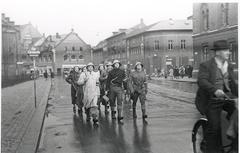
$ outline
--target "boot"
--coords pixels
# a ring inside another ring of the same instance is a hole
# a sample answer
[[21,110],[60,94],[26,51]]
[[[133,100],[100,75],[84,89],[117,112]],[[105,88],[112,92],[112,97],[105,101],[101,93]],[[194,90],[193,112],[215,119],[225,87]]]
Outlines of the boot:
[[136,117],[137,119],[136,108],[133,108],[133,116],[134,120]]
[[118,109],[118,121],[121,121],[123,118],[122,113],[122,109]]
[[111,111],[112,119],[116,119],[116,115],[115,117],[116,111],[111,110],[113,111]]
[[148,117],[146,114],[146,110],[144,109],[142,109],[142,118],[144,119]]
[[75,115],[76,111],[76,107],[77,106],[73,105],[73,112]]

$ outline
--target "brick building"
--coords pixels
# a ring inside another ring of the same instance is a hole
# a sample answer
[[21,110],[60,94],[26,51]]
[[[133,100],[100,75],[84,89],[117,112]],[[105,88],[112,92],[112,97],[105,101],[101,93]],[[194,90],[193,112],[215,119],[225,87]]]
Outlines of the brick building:
[[231,53],[230,60],[233,63],[238,64],[238,3],[193,3],[193,38],[194,60],[194,72],[198,73],[198,68],[200,63],[209,59],[214,56],[214,52],[210,50],[213,46],[213,43],[218,40],[224,40],[228,41]]
[[92,50],[92,62],[93,60],[94,64],[99,65],[100,63],[103,64],[107,61],[107,55],[108,57],[107,53],[107,49],[106,46],[107,48],[107,43],[104,39],[103,41],[99,42],[96,47],[95,46]]

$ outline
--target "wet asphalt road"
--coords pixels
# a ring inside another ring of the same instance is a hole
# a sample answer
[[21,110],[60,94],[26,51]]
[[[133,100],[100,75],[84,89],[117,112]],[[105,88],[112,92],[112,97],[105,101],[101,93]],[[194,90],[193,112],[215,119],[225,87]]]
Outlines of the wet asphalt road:
[[86,122],[85,114],[81,116],[73,114],[70,97],[70,86],[61,78],[55,78],[55,85],[50,95],[52,98],[49,102],[41,142],[39,148],[38,153],[192,153],[191,134],[192,127],[195,121],[200,117],[193,103],[194,94],[177,90],[173,88],[162,85],[149,83],[149,91],[147,97],[147,112],[149,117],[146,124],[141,118],[140,103],[138,103],[137,113],[138,117],[135,121],[132,117],[131,105],[127,103],[124,104],[124,124],[122,125],[115,121],[112,121],[110,114],[106,116],[102,108],[100,115],[99,127],[93,126],[91,121],[90,123]]

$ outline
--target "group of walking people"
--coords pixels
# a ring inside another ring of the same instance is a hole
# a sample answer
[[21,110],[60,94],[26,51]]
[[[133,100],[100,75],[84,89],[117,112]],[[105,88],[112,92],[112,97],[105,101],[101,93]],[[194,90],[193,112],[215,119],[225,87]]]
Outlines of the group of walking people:
[[147,118],[146,112],[146,108],[145,104],[147,91],[147,79],[141,62],[137,62],[133,72],[128,69],[126,65],[122,65],[119,60],[114,60],[113,63],[109,62],[105,65],[101,64],[97,67],[92,63],[89,63],[85,66],[81,68],[76,66],[70,72],[66,80],[71,86],[71,94],[73,109],[74,114],[78,110],[79,115],[82,115],[83,109],[86,114],[86,120],[88,121],[92,120],[94,124],[98,124],[98,116],[100,109],[101,105],[103,105],[105,110],[104,109],[106,116],[111,111],[111,116],[113,120],[117,119],[119,123],[123,123],[123,107],[124,95],[129,95],[130,99],[132,102],[133,118],[137,118],[136,109],[136,104],[138,99],[140,100],[142,112],[142,117],[143,119]]

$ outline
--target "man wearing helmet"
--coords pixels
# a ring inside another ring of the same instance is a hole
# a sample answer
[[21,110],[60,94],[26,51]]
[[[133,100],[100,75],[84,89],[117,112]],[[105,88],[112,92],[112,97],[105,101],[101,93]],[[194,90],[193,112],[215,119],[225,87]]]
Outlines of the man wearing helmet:
[[129,80],[131,95],[133,102],[132,106],[133,110],[133,118],[137,118],[136,109],[136,105],[138,98],[139,98],[141,105],[142,113],[142,117],[143,119],[147,118],[146,112],[146,108],[145,103],[147,91],[147,78],[145,73],[143,69],[143,64],[141,62],[137,62],[135,65],[135,71],[130,74]]
[[[117,97],[117,105],[118,119],[119,123],[123,118],[122,113],[123,90],[123,82],[125,78],[125,74],[124,70],[120,69],[120,65],[121,65],[120,61],[116,60],[114,60],[113,64],[113,68],[109,73],[107,80],[107,84],[106,89],[110,91],[110,103],[111,109],[112,119],[116,119],[115,113],[116,114],[115,108],[116,106],[115,101]],[[124,84],[124,88],[126,91],[126,87]]]

